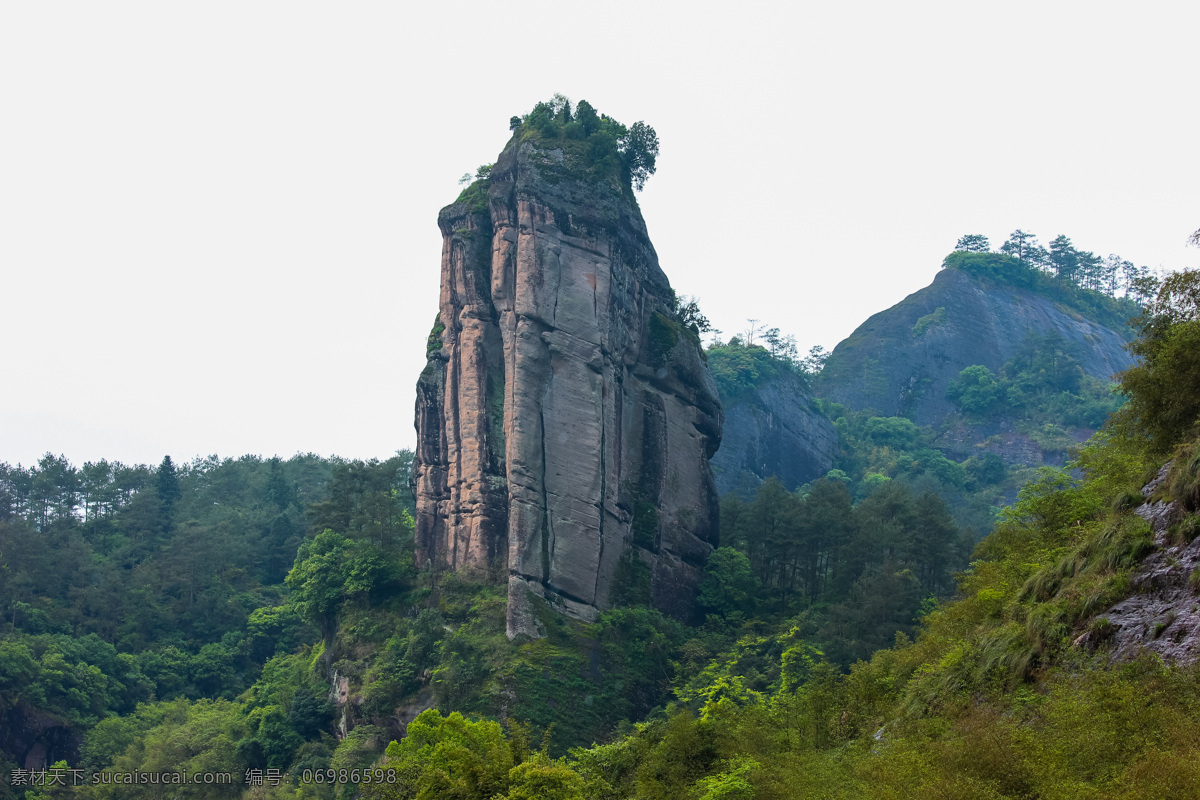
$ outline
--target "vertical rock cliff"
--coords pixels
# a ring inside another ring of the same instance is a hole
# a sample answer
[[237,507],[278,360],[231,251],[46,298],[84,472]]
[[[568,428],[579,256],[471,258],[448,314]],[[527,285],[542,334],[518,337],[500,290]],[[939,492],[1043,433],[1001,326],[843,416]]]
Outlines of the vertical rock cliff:
[[811,393],[798,375],[786,372],[736,395],[722,397],[725,416],[721,449],[713,459],[713,469],[719,493],[724,494],[741,485],[756,486],[774,475],[790,490],[823,476],[833,467],[838,450],[838,434],[832,423],[814,407]]
[[417,560],[427,569],[469,571],[508,584],[508,635],[541,635],[533,605],[544,600],[567,614],[590,620],[617,595],[638,596],[673,615],[688,616],[705,559],[717,541],[717,495],[709,463],[721,439],[722,410],[696,334],[675,317],[672,289],[660,268],[626,177],[594,165],[579,141],[557,144],[520,127],[486,178],[478,180],[438,216],[443,242],[440,308],[429,342],[429,362],[419,380],[416,420],[418,443],[413,471],[417,510]]

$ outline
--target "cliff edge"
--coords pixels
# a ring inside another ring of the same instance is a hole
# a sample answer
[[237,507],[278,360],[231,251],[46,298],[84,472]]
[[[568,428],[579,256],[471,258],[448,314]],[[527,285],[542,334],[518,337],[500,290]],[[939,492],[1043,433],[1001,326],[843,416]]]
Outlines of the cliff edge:
[[[418,443],[413,466],[417,563],[426,569],[468,571],[508,584],[508,635],[543,635],[535,610],[541,599],[574,617],[589,620],[613,602],[614,594],[637,597],[675,616],[689,617],[706,556],[717,543],[718,498],[709,462],[720,442],[723,412],[696,333],[675,314],[674,293],[661,269],[632,192],[627,164],[611,157],[611,132],[625,129],[607,118],[584,117],[582,102],[576,118],[547,107],[551,122],[536,118],[542,105],[521,123],[495,164],[438,215],[443,241],[439,311],[429,342],[427,366],[418,381],[416,421]],[[568,137],[561,129],[581,120],[586,123]]]

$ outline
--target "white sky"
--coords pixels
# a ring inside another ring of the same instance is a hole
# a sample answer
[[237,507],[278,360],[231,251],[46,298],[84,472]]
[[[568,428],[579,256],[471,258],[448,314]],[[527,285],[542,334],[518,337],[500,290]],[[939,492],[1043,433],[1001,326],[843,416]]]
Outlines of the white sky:
[[440,246],[436,212],[456,197],[458,176],[494,159],[508,137],[508,119],[559,91],[628,123],[645,119],[663,143],[659,167],[640,199],[662,265],[678,292],[697,295],[710,319],[729,336],[752,316],[796,335],[802,348],[834,345],[869,316],[927,284],[960,235],[978,231],[998,245],[1018,226],[1048,240],[1065,232],[1077,246],[1156,267],[1196,266],[1200,256],[1185,240],[1200,224],[1196,46],[1200,6],[1184,3],[816,3],[713,4],[520,2],[451,4],[255,2],[9,2],[0,4],[0,297],[6,341],[0,397],[0,461],[29,464],[48,450],[80,463],[105,457],[130,462],[305,451],[366,458],[413,446],[414,387],[437,304]]

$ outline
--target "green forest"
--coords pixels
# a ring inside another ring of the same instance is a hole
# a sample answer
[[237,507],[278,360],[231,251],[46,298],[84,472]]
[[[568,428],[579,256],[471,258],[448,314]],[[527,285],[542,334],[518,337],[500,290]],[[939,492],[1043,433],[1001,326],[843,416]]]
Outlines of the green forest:
[[[746,474],[719,502],[719,546],[704,545],[692,618],[669,617],[651,605],[651,568],[628,548],[599,617],[588,623],[535,604],[541,638],[506,635],[507,586],[491,576],[417,564],[413,451],[368,461],[316,456],[164,459],[156,465],[69,461],[49,452],[33,466],[0,464],[0,775],[0,800],[199,798],[328,800],[746,800],[750,798],[1193,799],[1200,796],[1200,667],[1162,658],[1200,628],[1200,391],[1200,270],[1159,278],[1115,255],[1102,259],[1060,235],[1046,248],[1020,229],[995,253],[982,235],[964,236],[942,265],[987,286],[1020,286],[1073,316],[1128,332],[1134,363],[1113,385],[1084,371],[1079,341],[1031,332],[999,366],[971,363],[944,391],[954,417],[936,427],[812,396],[829,355],[817,347],[801,358],[793,338],[759,325],[698,352],[727,406],[783,376],[794,376],[836,443],[832,469],[799,487]],[[558,95],[511,122],[512,143],[555,148],[541,179],[603,183],[629,202],[655,171],[658,136],[642,122],[629,126]],[[696,345],[711,328],[695,300],[672,296],[664,308],[648,311],[650,348],[663,377],[677,339]],[[1065,463],[1030,467],[978,444],[957,456],[944,442],[952,426],[999,427],[1003,423]],[[1167,589],[1176,600],[1132,626],[1116,604]],[[459,204],[486,208],[491,164],[465,176]],[[631,536],[653,538],[655,506],[635,495]],[[946,320],[939,307],[911,324],[914,341]],[[427,351],[437,357],[450,317],[438,317]],[[166,774],[208,778],[163,786]]]
[[[1169,279],[1140,319],[1133,348],[1142,360],[1121,379],[1127,401],[1066,469],[1041,469],[1000,513],[986,538],[955,523],[955,505],[1009,479],[1002,463],[954,463],[928,447],[924,432],[905,419],[836,414],[844,457],[831,475],[790,493],[776,481],[722,502],[721,547],[712,553],[700,591],[704,622],[688,627],[628,598],[590,626],[548,612],[545,640],[507,642],[501,590],[413,569],[409,452],[383,462],[245,457],[132,467],[104,462],[75,466],[49,454],[30,469],[5,466],[0,479],[0,585],[4,630],[0,646],[0,712],[8,722],[4,771],[13,772],[14,720],[54,724],[79,743],[80,760],[59,770],[229,772],[233,785],[178,786],[177,797],[549,798],[952,797],[1195,797],[1200,788],[1195,732],[1200,699],[1195,668],[1167,666],[1152,655],[1111,663],[1101,611],[1128,594],[1140,561],[1157,547],[1146,522],[1132,512],[1163,463],[1171,464],[1154,497],[1200,511],[1198,377],[1196,272]],[[996,377],[968,373],[952,390],[967,412],[980,414],[1018,395],[1037,415],[1064,411],[1053,403],[1081,386],[1071,369],[1034,370],[1039,358],[1065,358],[1052,343],[1034,343]],[[9,797],[158,797],[159,787],[96,784],[76,787],[5,787]],[[1197,536],[1196,516],[1182,516],[1170,533],[1181,544]],[[336,703],[335,683],[348,677],[360,691],[352,707]],[[1048,373],[1061,383],[1042,387],[1029,375]],[[268,778],[247,788],[245,775]]]

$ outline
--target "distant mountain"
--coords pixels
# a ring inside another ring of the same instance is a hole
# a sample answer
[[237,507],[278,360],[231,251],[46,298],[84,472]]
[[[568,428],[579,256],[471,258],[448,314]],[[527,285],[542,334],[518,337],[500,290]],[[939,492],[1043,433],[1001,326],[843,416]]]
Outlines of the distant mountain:
[[916,423],[942,429],[938,447],[965,458],[978,446],[1000,454],[1007,462],[1031,464],[1061,460],[1065,437],[1079,441],[1099,425],[1116,401],[1105,400],[1110,377],[1132,364],[1124,346],[1131,334],[1126,321],[1139,310],[1132,300],[1116,299],[1071,285],[1001,254],[956,252],[949,257],[932,284],[868,319],[834,349],[816,383],[816,395],[852,410],[872,410],[883,416],[904,416]]

